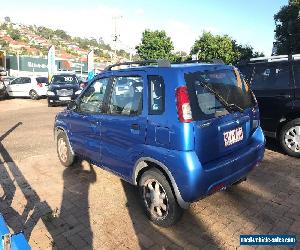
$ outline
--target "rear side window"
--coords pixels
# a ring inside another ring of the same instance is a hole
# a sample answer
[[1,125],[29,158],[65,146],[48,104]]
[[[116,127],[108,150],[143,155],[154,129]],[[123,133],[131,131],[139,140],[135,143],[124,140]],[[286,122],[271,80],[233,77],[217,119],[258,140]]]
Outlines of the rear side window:
[[110,102],[109,107],[109,113],[117,115],[126,115],[128,116],[133,115],[138,115],[141,113],[142,109],[143,85],[143,81],[142,77],[138,76],[126,76],[122,77],[116,77],[114,81],[112,93]]
[[263,65],[257,65],[255,66],[253,78],[251,83],[251,87],[255,90],[276,89],[282,89],[289,88],[289,66],[286,64],[267,64]]
[[165,88],[164,81],[162,76],[152,75],[153,76],[148,76],[148,80],[149,104],[149,114],[162,114],[165,110]]
[[22,77],[22,83],[24,84],[31,83],[31,78],[27,77]]

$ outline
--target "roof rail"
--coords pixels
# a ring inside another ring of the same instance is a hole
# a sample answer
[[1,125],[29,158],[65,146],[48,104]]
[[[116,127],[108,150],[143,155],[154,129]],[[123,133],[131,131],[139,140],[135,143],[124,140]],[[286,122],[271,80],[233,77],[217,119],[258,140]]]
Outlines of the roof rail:
[[293,54],[295,55],[290,55],[290,58],[289,55],[281,55],[266,57],[262,57],[252,58],[251,57],[250,62],[265,61],[272,62],[277,61],[281,61],[296,60],[300,60],[300,54]]
[[144,66],[146,65],[157,64],[158,67],[170,67],[171,65],[171,63],[167,60],[146,60],[144,61],[136,61],[120,63],[115,64],[107,66],[104,70],[104,71],[108,71],[112,70],[112,68],[125,65],[131,66],[132,65]]

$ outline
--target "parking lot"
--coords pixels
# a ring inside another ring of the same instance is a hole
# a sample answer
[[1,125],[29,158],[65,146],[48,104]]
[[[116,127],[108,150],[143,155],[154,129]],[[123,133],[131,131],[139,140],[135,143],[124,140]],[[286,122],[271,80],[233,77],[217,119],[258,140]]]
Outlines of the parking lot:
[[205,199],[193,204],[176,226],[169,228],[159,228],[148,221],[144,214],[137,198],[137,190],[117,177],[95,166],[90,167],[87,162],[80,162],[72,168],[63,168],[56,155],[56,148],[53,136],[53,123],[56,113],[65,107],[47,107],[46,100],[11,99],[0,102],[0,209],[10,227],[15,233],[23,229],[33,249],[138,249],[142,248],[159,249],[248,249],[239,245],[239,234],[296,234],[299,241],[300,233],[300,160],[284,155],[274,141],[268,142],[263,163],[251,173],[247,181],[226,191],[219,192]]

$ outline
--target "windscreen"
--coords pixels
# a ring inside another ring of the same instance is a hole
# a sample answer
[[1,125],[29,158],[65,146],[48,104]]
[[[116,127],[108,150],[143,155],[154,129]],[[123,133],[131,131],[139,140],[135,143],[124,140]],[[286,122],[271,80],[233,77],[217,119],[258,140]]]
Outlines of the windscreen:
[[231,68],[221,69],[213,68],[207,70],[199,71],[185,74],[185,79],[187,84],[191,105],[193,117],[194,120],[213,118],[214,117],[225,115],[232,111],[239,111],[254,106],[256,102],[252,93],[245,81],[236,68]]
[[74,75],[54,75],[51,81],[52,84],[77,84],[78,82],[77,77]]

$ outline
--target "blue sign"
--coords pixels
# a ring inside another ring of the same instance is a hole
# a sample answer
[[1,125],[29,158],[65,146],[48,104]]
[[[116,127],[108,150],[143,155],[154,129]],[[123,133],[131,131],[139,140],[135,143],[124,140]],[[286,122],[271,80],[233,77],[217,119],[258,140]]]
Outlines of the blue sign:
[[251,245],[256,245],[281,246],[295,246],[297,242],[296,235],[240,235],[240,245],[248,245],[253,246]]

